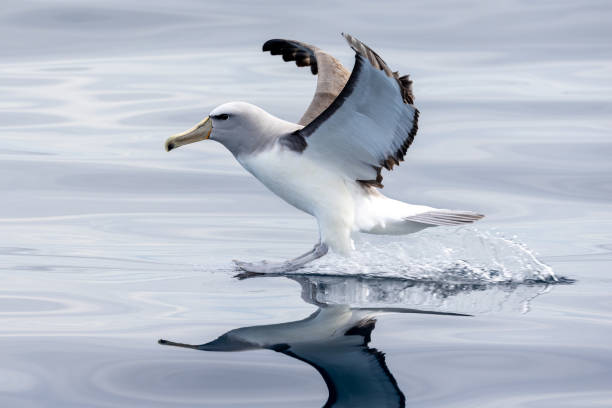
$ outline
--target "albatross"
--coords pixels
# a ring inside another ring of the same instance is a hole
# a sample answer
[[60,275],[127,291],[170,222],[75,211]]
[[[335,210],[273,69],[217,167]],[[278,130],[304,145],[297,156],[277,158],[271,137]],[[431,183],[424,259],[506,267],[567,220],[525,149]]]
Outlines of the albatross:
[[165,145],[167,151],[198,141],[209,140],[217,141],[227,148],[241,165],[274,193],[290,204],[316,218],[319,229],[319,241],[310,252],[284,262],[248,262],[234,261],[238,268],[250,273],[278,273],[296,270],[332,251],[347,256],[355,249],[351,234],[356,232],[391,235],[410,234],[429,227],[463,225],[480,219],[484,216],[475,212],[443,209],[406,203],[386,197],[378,190],[383,188],[383,169],[390,171],[403,160],[417,133],[419,112],[415,106],[410,77],[392,71],[379,55],[352,35],[342,34],[355,53],[354,67],[350,73],[331,55],[314,46],[294,40],[273,39],[264,43],[263,50],[282,57],[286,61],[294,61],[298,67],[308,66],[318,80],[314,98],[298,123],[293,123],[274,116],[255,105],[244,102],[229,102],[214,108],[207,117],[191,129],[167,139]]

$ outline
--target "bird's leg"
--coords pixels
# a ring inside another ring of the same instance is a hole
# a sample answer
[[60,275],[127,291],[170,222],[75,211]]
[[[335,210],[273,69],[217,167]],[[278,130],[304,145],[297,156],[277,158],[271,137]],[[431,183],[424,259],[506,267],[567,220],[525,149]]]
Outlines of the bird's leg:
[[256,273],[278,273],[294,271],[301,268],[306,264],[323,256],[328,253],[328,246],[324,243],[320,242],[310,251],[293,259],[282,262],[270,262],[264,261],[252,263],[248,262],[243,262],[234,260],[234,262],[238,268],[247,272]]

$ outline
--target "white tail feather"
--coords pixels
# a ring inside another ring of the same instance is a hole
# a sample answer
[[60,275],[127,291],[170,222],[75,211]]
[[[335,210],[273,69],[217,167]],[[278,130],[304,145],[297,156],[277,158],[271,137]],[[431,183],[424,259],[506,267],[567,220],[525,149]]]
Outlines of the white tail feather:
[[465,224],[474,222],[484,217],[484,215],[468,211],[437,210],[434,210],[407,217],[404,220],[432,225],[433,226],[448,226]]
[[409,204],[386,197],[380,193],[376,192],[363,195],[357,203],[356,214],[356,220],[360,232],[389,235],[400,235],[413,233],[429,227],[438,226],[455,226],[474,222],[484,217],[483,215],[469,211],[456,211]]

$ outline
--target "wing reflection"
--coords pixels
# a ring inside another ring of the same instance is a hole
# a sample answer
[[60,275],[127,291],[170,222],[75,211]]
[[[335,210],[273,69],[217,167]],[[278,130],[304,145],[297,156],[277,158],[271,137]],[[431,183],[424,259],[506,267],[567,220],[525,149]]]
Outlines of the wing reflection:
[[[510,300],[522,286],[493,287],[481,284],[455,284],[435,282],[419,282],[402,279],[372,278],[344,276],[289,275],[285,277],[301,284],[303,300],[317,306],[318,310],[303,320],[277,324],[236,328],[207,343],[195,345],[159,340],[160,344],[191,348],[206,351],[240,351],[258,349],[274,350],[304,362],[315,368],[323,378],[329,390],[329,398],[324,407],[405,407],[405,398],[396,381],[386,365],[383,352],[369,346],[377,315],[385,313],[411,313],[454,316],[469,316],[458,312],[470,308],[463,306],[473,304],[473,296],[496,298],[489,304],[501,305]],[[517,296],[525,302],[546,290],[547,285],[535,284]],[[249,275],[240,278],[258,277]],[[458,311],[448,311],[454,307]]]
[[160,343],[209,351],[236,351],[256,349],[270,349],[300,360],[314,367],[324,379],[329,391],[329,397],[325,407],[403,407],[405,399],[394,378],[386,366],[384,354],[373,348],[368,347],[375,324],[375,311],[352,309],[347,306],[335,305],[320,308],[306,319],[280,324],[246,327],[233,330],[208,343],[200,345],[188,345],[161,340]]

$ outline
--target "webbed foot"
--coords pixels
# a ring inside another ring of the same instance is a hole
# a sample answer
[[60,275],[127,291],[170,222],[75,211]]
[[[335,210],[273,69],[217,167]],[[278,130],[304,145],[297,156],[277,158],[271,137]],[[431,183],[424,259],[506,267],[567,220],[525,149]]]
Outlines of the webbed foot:
[[318,243],[312,250],[300,256],[290,260],[281,262],[270,262],[266,261],[254,262],[246,262],[235,260],[232,262],[240,269],[251,274],[267,274],[289,272],[297,270],[301,268],[308,263],[325,255],[328,251],[328,246],[323,243]]

